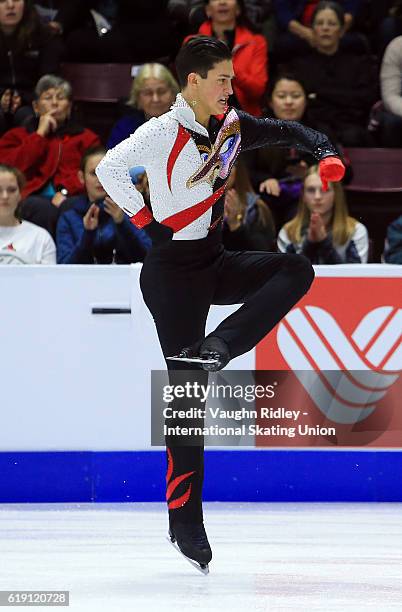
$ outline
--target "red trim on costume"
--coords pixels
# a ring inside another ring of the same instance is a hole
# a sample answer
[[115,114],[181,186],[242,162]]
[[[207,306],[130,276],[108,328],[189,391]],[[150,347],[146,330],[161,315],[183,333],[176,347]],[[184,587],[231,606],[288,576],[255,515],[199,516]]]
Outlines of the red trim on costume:
[[[141,229],[152,221],[153,217],[151,212],[145,204],[136,214],[130,217],[130,222],[134,224],[137,228]],[[130,215],[133,213],[129,213]]]
[[173,168],[178,157],[183,148],[190,138],[190,134],[179,124],[177,136],[174,144],[168,158],[167,165],[167,177],[168,185],[171,192],[171,180]]
[[214,205],[217,200],[223,195],[225,189],[225,185],[222,185],[219,189],[210,196],[202,201],[163,220],[163,224],[170,226],[174,232],[178,232],[198,218]]
[[[166,500],[168,501],[171,496],[179,485],[183,481],[190,476],[196,472],[192,471],[191,472],[185,473],[173,479],[168,485],[166,491]],[[182,506],[187,502],[190,497],[192,485],[191,482],[187,490],[183,495],[176,499],[168,503],[168,509],[175,509]],[[168,483],[173,473],[174,465],[172,454],[169,448],[167,446],[168,464],[168,468],[166,476],[166,482]]]
[[171,452],[169,448],[167,446],[168,463],[168,467],[166,477],[166,483],[168,483],[172,475],[173,471],[173,460]]
[[185,473],[173,479],[169,484],[166,490],[166,499],[168,500],[171,496],[180,483],[193,474],[194,474],[194,471],[190,471],[192,472]]
[[187,502],[190,497],[191,493],[191,489],[192,485],[190,483],[188,490],[180,497],[174,500],[168,504],[168,508],[169,510],[176,509],[176,508],[181,507]]

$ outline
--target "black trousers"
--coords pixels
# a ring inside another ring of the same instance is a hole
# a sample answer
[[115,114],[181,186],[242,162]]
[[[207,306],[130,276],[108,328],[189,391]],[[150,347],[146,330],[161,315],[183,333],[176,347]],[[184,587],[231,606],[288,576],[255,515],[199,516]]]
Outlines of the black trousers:
[[[221,322],[209,336],[217,336],[227,343],[232,358],[249,351],[277,324],[308,290],[314,278],[313,268],[308,260],[300,255],[263,252],[226,252],[221,243],[220,232],[217,231],[200,240],[173,240],[165,245],[151,249],[145,258],[140,277],[140,285],[145,302],[153,316],[164,357],[177,355],[183,347],[191,346],[204,339],[206,320],[211,305],[243,304],[238,310]],[[170,522],[202,522],[203,440],[199,440],[199,446],[181,445],[179,440],[166,436],[168,466],[167,475],[167,498]],[[183,378],[205,384],[208,380],[208,373],[197,366],[167,360],[170,384],[183,383]],[[189,400],[182,398],[173,400],[171,406],[175,411],[189,407]],[[200,400],[197,406],[191,401],[191,407],[203,408]]]

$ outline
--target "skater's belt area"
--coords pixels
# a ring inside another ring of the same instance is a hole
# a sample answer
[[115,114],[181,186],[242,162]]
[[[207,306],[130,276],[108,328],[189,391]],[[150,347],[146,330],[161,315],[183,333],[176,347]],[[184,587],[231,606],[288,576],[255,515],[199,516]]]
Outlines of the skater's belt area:
[[222,231],[218,229],[209,233],[206,237],[198,239],[173,239],[160,245],[155,246],[152,250],[170,250],[174,249],[191,250],[198,250],[208,248],[222,244]]

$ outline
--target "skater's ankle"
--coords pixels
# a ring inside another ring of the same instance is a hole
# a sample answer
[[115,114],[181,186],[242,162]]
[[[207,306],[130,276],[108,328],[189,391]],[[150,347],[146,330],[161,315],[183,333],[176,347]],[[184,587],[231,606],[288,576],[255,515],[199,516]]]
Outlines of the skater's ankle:
[[204,365],[204,369],[211,371],[217,371],[223,369],[229,362],[231,358],[229,347],[225,340],[217,336],[212,335],[206,337],[202,343],[199,351],[200,357],[215,359],[217,364],[213,365]]

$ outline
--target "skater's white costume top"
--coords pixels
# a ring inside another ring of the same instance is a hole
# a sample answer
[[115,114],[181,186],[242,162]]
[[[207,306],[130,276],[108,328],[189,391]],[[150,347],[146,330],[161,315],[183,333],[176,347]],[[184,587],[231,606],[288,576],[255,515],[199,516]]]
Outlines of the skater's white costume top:
[[[231,169],[240,151],[268,145],[297,148],[310,153],[319,160],[338,154],[325,136],[296,122],[257,118],[232,108],[223,116],[211,118],[209,131],[197,122],[193,110],[179,93],[170,111],[159,117],[151,119],[141,126],[127,139],[109,151],[96,168],[96,174],[110,197],[126,212],[137,227],[144,227],[154,219],[174,229],[173,239],[185,240],[205,238],[222,219],[224,189]],[[128,170],[136,166],[145,166],[149,182],[152,213],[145,204],[142,196],[134,186]]]

